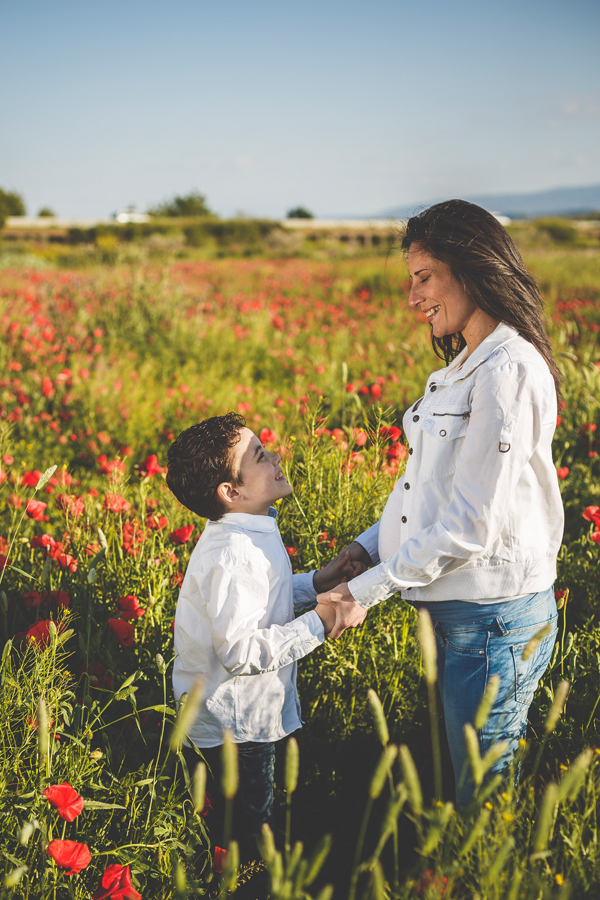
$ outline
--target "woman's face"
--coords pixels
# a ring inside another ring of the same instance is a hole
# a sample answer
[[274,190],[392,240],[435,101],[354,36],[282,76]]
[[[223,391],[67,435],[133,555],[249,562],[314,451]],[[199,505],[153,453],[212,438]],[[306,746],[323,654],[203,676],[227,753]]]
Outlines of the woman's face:
[[418,243],[413,243],[408,252],[408,265],[412,284],[409,296],[409,306],[418,309],[426,315],[436,338],[471,330],[482,311],[471,301],[458,281],[454,278],[448,265],[436,259],[420,248]]

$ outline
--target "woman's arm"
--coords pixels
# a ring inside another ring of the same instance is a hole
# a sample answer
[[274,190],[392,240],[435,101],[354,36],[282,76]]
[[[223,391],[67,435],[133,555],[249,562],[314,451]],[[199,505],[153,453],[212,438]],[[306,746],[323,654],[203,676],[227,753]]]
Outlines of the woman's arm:
[[[534,453],[544,426],[553,428],[551,402],[540,402],[542,373],[535,367],[509,361],[493,368],[484,366],[472,392],[470,421],[456,465],[448,503],[436,522],[407,539],[390,559],[351,581],[347,588],[340,586],[324,598],[343,603],[348,614],[355,613],[351,597],[365,610],[403,588],[426,586],[441,576],[467,565],[490,549],[498,537],[509,513],[517,484],[525,466]],[[509,452],[500,452],[499,444],[511,443]]]

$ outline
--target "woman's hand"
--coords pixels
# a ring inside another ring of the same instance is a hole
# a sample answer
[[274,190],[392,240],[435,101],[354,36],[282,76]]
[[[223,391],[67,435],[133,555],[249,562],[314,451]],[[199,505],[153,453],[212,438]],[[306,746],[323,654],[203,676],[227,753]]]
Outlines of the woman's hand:
[[313,585],[317,593],[322,593],[330,590],[340,584],[348,581],[365,571],[367,567],[358,559],[353,559],[350,548],[354,545],[350,545],[350,547],[343,550],[322,569],[316,572],[313,577]]
[[328,638],[337,639],[349,627],[355,628],[362,624],[367,614],[367,610],[360,606],[354,599],[347,585],[343,583],[326,593],[320,594],[317,598],[318,605],[331,605],[335,611],[335,624],[328,633]]

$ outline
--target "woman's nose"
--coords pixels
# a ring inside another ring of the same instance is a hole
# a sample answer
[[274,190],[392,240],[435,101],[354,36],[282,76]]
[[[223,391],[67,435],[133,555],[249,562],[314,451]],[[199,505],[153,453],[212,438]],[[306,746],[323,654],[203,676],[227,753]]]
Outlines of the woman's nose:
[[419,296],[419,292],[415,285],[412,285],[409,294],[408,302],[410,307],[416,307],[420,303],[422,298]]

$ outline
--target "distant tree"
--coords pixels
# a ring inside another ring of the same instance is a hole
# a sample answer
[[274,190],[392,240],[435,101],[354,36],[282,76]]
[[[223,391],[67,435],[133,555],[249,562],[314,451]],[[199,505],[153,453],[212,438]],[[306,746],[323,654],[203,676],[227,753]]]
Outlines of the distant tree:
[[148,209],[149,215],[157,217],[192,217],[209,216],[213,214],[206,204],[206,197],[196,190],[192,190],[189,194],[181,196],[177,195],[170,200],[167,200],[156,206]]
[[288,211],[287,218],[311,219],[315,218],[313,214],[303,206],[299,206]]
[[0,228],[4,225],[5,221],[8,216],[22,216],[26,215],[26,209],[24,201],[21,195],[14,191],[6,191],[0,188]]
[[55,212],[51,207],[44,206],[38,211],[37,216],[40,217],[57,217]]

